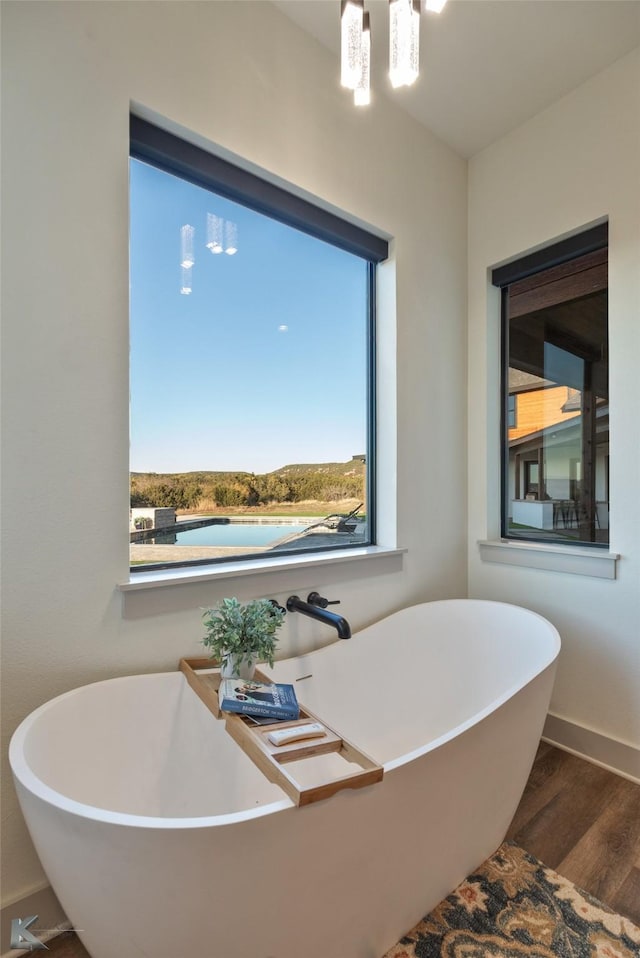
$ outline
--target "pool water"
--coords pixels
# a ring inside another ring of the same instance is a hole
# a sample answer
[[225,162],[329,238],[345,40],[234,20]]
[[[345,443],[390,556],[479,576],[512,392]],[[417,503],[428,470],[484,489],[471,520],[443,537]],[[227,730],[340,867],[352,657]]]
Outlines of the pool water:
[[[176,545],[197,546],[266,546],[286,536],[301,532],[305,529],[307,524],[299,524],[243,523],[216,524],[171,534],[171,539]],[[155,541],[159,544],[161,540],[158,534]]]

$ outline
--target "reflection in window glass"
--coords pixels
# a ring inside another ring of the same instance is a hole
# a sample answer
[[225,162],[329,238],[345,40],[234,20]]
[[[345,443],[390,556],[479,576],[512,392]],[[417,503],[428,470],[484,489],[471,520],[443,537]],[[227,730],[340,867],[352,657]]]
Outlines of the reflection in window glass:
[[503,294],[508,369],[505,376],[504,503],[503,534],[511,538],[605,544],[609,542],[609,409],[607,289],[607,252],[606,248],[509,284]]

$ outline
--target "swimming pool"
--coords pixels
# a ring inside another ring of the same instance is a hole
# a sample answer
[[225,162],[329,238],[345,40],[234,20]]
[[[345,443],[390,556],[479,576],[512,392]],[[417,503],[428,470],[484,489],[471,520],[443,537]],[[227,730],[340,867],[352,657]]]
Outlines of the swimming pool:
[[301,524],[253,523],[243,522],[218,523],[184,531],[156,532],[154,539],[148,539],[149,544],[171,544],[189,546],[267,546],[286,536],[302,532],[309,523]]

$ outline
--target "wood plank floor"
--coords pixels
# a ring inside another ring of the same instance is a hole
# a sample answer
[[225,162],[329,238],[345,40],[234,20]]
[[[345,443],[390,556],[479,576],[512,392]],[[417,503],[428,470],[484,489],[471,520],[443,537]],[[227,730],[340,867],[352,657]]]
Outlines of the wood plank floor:
[[640,786],[545,743],[541,743],[526,789],[507,836],[549,866],[640,926]]
[[[640,786],[545,743],[541,743],[523,796],[507,836],[543,862],[640,926]],[[67,933],[50,942],[50,954],[56,958],[91,958],[73,933]]]

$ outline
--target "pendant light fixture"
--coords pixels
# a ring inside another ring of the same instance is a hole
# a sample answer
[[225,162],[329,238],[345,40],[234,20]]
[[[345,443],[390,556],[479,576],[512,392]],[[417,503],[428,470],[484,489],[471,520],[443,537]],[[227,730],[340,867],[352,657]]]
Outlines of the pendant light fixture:
[[[341,84],[354,92],[354,102],[357,106],[370,104],[371,40],[369,14],[364,11],[364,0],[341,0]],[[389,73],[391,84],[394,88],[412,85],[419,75],[420,19],[421,0],[389,0]],[[424,0],[427,12],[440,13],[448,0]]]
[[390,39],[389,76],[393,87],[408,86],[414,83],[418,76],[419,66],[420,0],[390,0],[389,8],[390,14]]

